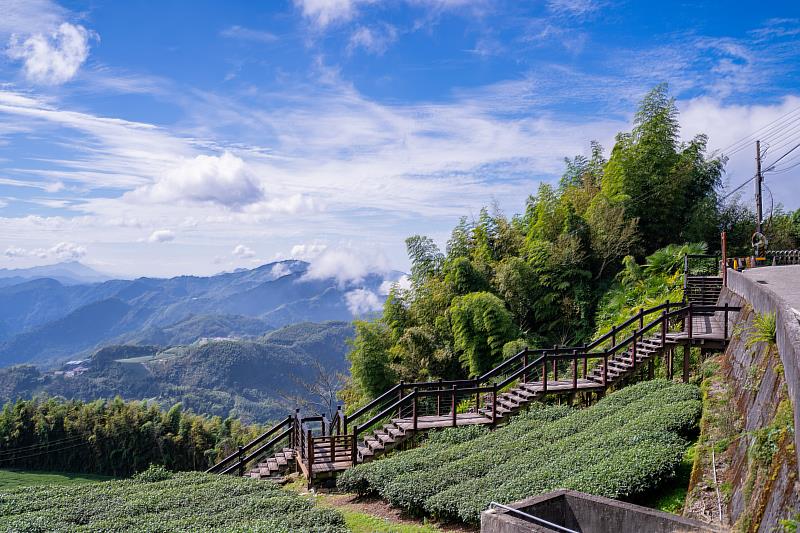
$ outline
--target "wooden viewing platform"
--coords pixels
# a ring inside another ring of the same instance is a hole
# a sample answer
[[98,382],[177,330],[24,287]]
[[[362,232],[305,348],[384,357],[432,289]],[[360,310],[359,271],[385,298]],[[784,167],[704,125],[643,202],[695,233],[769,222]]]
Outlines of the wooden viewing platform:
[[[686,276],[690,286],[685,293],[691,297],[686,304],[666,303],[642,311],[587,345],[531,350],[527,348],[475,379],[409,383],[401,382],[353,413],[347,415],[339,408],[332,420],[322,416],[302,417],[299,410],[258,438],[211,468],[209,472],[236,473],[262,479],[280,477],[294,465],[312,483],[357,464],[369,461],[429,429],[475,425],[494,426],[505,421],[531,403],[547,396],[600,393],[617,383],[644,375],[652,378],[655,358],[663,358],[668,378],[679,372],[688,381],[690,348],[696,346],[706,350],[724,349],[730,337],[734,315],[741,308],[705,304],[719,295],[721,283],[714,277]],[[679,370],[675,373],[675,357],[681,347]]]

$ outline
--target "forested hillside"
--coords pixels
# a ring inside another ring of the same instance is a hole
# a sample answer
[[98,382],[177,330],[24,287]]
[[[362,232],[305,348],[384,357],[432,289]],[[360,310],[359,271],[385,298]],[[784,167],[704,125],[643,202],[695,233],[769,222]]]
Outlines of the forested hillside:
[[[722,201],[722,174],[725,160],[707,152],[704,134],[681,143],[678,111],[664,84],[653,89],[640,104],[631,131],[619,133],[608,157],[601,146],[593,141],[591,156],[566,159],[566,169],[558,186],[543,184],[527,201],[524,213],[508,217],[497,209],[484,209],[476,219],[463,218],[453,230],[444,251],[427,236],[413,235],[406,242],[411,264],[412,289],[391,291],[380,319],[356,322],[357,335],[350,355],[352,380],[345,395],[352,404],[377,395],[399,380],[454,379],[480,374],[523,346],[539,347],[586,342],[601,328],[638,305],[668,298],[679,299],[680,271],[683,253],[719,249],[719,231],[728,231],[730,253],[749,253],[749,241],[754,225],[754,215],[733,196]],[[800,238],[800,213],[783,213],[778,206],[769,224],[770,241],[776,249],[796,247]]]
[[322,410],[335,403],[335,393],[343,382],[347,366],[346,358],[347,342],[353,335],[352,325],[344,322],[330,322],[321,324],[304,323],[292,325],[251,340],[206,340],[187,345],[164,348],[152,345],[118,345],[103,347],[86,360],[66,366],[61,372],[43,371],[29,365],[0,369],[0,401],[4,402],[41,395],[59,396],[89,401],[99,398],[151,399],[166,408],[178,402],[197,413],[238,418],[246,422],[266,422],[282,418],[302,401],[307,406]]

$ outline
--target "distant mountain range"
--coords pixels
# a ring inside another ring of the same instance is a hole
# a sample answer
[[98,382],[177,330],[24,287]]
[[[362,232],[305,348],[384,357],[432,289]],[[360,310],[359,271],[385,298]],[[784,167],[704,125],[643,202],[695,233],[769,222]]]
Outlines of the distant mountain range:
[[[161,346],[189,344],[206,337],[256,337],[283,326],[299,322],[350,321],[362,314],[376,313],[378,303],[383,301],[386,283],[398,280],[403,273],[371,274],[356,282],[343,283],[335,279],[313,279],[308,276],[309,263],[291,260],[267,264],[251,270],[244,270],[207,277],[183,276],[167,279],[104,280],[90,283],[75,283],[80,280],[102,275],[78,263],[66,263],[35,269],[2,271],[4,278],[0,278],[0,367],[19,363],[50,364],[83,354],[112,343],[155,344]],[[371,302],[365,306],[353,302]]]
[[[167,408],[178,402],[195,412],[224,417],[233,416],[248,422],[266,422],[284,417],[295,405],[294,397],[313,397],[322,385],[342,382],[336,375],[347,372],[347,340],[353,336],[353,326],[347,322],[327,322],[319,324],[307,323],[295,324],[248,340],[201,340],[190,344],[165,348],[149,345],[108,345],[85,359],[70,361],[57,370],[46,371],[31,365],[21,365],[0,369],[0,403],[43,394],[90,401],[100,398],[110,399],[119,396],[125,399],[152,400]],[[197,322],[190,318],[179,330],[192,330]],[[227,331],[224,319],[220,325]]]
[[0,286],[7,286],[30,280],[47,278],[56,280],[64,285],[73,285],[103,282],[113,278],[97,271],[77,261],[70,261],[50,265],[19,269],[0,269]]

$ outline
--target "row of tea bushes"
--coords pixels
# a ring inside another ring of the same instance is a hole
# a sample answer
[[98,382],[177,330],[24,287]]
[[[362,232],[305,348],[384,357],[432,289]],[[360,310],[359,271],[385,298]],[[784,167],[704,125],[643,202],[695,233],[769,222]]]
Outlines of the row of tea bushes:
[[0,493],[0,530],[25,532],[132,531],[165,532],[204,531],[234,532],[238,531],[338,533],[348,531],[342,515],[333,509],[316,508],[310,501],[273,484],[244,478],[195,473],[165,473],[157,471],[147,471],[139,478],[74,486],[29,487]]
[[679,463],[687,444],[685,438],[696,426],[701,407],[697,387],[660,380],[655,380],[624,388],[587,409],[575,410],[562,406],[536,408],[516,418],[507,426],[451,446],[444,445],[436,439],[429,445],[351,469],[340,476],[338,483],[340,490],[365,494],[377,494],[392,504],[414,514],[426,514],[445,519],[475,523],[490,501],[509,502],[558,488],[568,488],[610,497],[626,497],[649,490],[671,476]]

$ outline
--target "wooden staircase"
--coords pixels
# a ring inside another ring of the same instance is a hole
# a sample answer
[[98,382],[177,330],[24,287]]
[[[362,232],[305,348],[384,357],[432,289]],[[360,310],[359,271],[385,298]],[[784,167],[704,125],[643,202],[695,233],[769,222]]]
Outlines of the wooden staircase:
[[719,294],[719,283],[703,280],[701,290],[703,300],[689,300],[686,305],[668,302],[639,312],[587,345],[533,350],[527,348],[475,379],[408,383],[402,381],[353,413],[346,415],[340,406],[332,417],[318,416],[302,417],[299,410],[264,434],[211,468],[208,472],[235,473],[261,479],[278,479],[292,471],[301,471],[311,484],[357,464],[370,461],[397,447],[413,444],[415,436],[429,429],[479,424],[494,426],[507,420],[530,404],[547,396],[602,392],[627,380],[653,376],[655,358],[664,357],[667,376],[672,379],[676,347],[683,346],[683,379],[688,380],[689,347],[698,345],[707,349],[718,349],[728,343],[729,313],[741,311],[739,307],[705,305],[715,290]]

